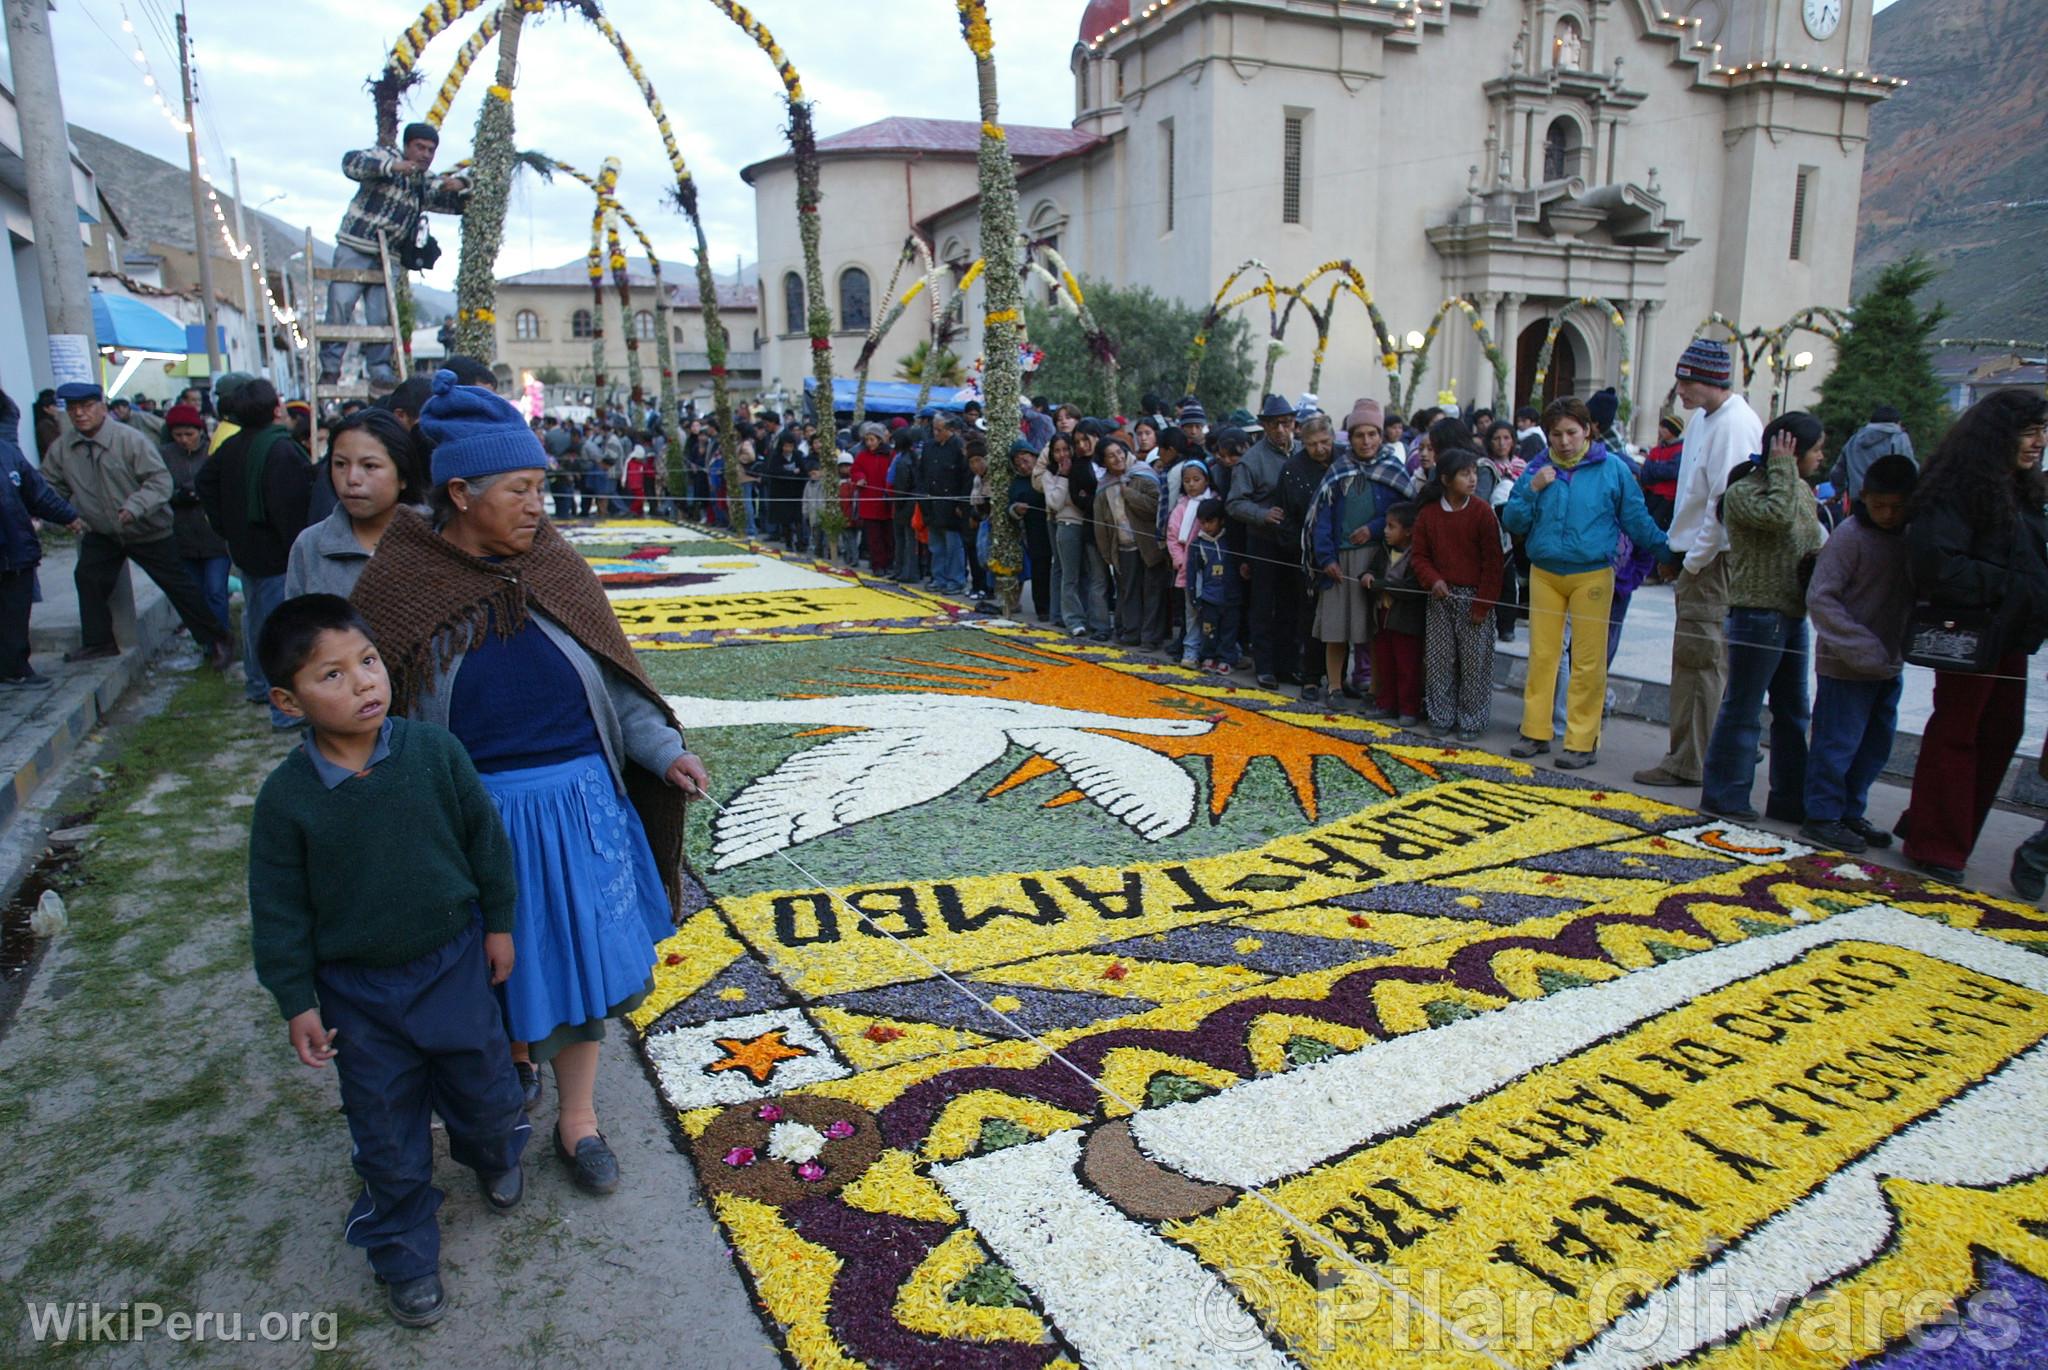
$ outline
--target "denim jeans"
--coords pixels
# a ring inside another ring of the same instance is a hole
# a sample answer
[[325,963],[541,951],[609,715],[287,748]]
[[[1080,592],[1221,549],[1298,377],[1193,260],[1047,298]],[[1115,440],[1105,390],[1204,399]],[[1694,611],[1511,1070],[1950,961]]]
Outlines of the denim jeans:
[[1060,613],[1069,633],[1085,628],[1099,636],[1107,636],[1111,623],[1107,594],[1107,571],[1087,524],[1063,522],[1055,525],[1055,553],[1059,568]]
[[[325,322],[332,324],[351,323],[357,301],[363,300],[366,324],[383,326],[389,323],[389,295],[383,286],[334,281],[328,283],[328,303]],[[393,346],[390,341],[378,343],[366,342],[361,346],[367,374],[373,380],[386,381],[396,379],[391,357]],[[381,269],[381,257],[338,242],[334,249],[332,265],[336,268],[351,270]],[[347,344],[340,341],[322,343],[319,364],[322,374],[339,375]]]
[[965,591],[969,582],[964,543],[961,534],[955,529],[931,534],[930,539],[932,554],[932,581],[934,588],[959,592]]
[[1884,680],[1850,680],[1818,676],[1805,788],[1805,815],[1811,823],[1863,818],[1868,791],[1890,756],[1902,684],[1900,676]]
[[1703,765],[1702,800],[1707,809],[1728,812],[1748,810],[1761,733],[1761,710],[1768,698],[1772,719],[1767,813],[1788,822],[1803,819],[1809,712],[1806,690],[1808,641],[1806,620],[1766,609],[1734,607],[1725,619],[1728,645],[1727,684]]
[[229,615],[229,581],[230,557],[222,556],[203,558],[186,557],[182,559],[219,624],[224,635],[232,630]]
[[[281,575],[265,577],[254,577],[243,573],[242,580],[244,606],[242,632],[246,698],[252,702],[267,701],[270,687],[257,656],[257,643],[263,626],[270,615],[284,600],[285,577]],[[271,723],[278,727],[290,726],[295,720],[270,705]]]

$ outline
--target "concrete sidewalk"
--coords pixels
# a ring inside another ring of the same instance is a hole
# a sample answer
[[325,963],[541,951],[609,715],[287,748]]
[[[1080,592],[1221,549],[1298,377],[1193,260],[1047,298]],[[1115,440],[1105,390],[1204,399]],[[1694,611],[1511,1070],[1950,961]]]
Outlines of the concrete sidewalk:
[[[1640,588],[1632,598],[1617,652],[1609,671],[1610,716],[1638,718],[1662,725],[1669,722],[1670,653],[1676,622],[1672,588],[1652,583]],[[2048,729],[2048,673],[2031,668],[2028,673],[2026,727],[2002,793],[2009,802],[2048,808],[2048,782],[2042,782],[2036,767]],[[1920,738],[1932,713],[1935,674],[1925,668],[1909,665],[1905,668],[1896,740],[1885,775],[1909,783],[1918,759]],[[1519,695],[1526,680],[1530,625],[1522,621],[1512,642],[1497,644],[1495,674],[1498,685]],[[1814,696],[1809,658],[1808,699]]]
[[165,596],[145,575],[129,567],[133,593],[129,603],[115,605],[116,637],[123,650],[118,657],[77,664],[64,664],[62,654],[81,645],[79,607],[73,576],[76,542],[51,538],[38,576],[43,599],[34,608],[31,619],[32,668],[56,682],[51,689],[0,688],[0,828],[9,823],[82,739],[108,715],[158,649],[179,629],[177,617]]

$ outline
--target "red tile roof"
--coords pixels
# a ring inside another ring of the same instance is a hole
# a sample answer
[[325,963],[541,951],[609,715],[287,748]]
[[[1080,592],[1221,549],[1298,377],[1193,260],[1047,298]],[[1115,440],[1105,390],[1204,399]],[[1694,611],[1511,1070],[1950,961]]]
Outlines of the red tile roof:
[[[973,157],[979,149],[980,125],[974,121],[924,118],[890,117],[817,140],[820,154],[920,153]],[[1027,163],[1073,151],[1092,142],[1092,135],[1068,128],[1006,125],[1007,142],[1014,158]],[[786,161],[787,153],[744,167],[741,177],[751,183],[757,170]]]

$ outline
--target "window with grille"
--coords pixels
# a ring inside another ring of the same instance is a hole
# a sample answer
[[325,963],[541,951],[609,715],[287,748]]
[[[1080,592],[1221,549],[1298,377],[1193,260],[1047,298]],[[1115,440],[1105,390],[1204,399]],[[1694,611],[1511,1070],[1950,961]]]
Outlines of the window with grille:
[[634,319],[634,333],[637,341],[652,341],[655,337],[655,322],[651,311],[636,311]]
[[839,280],[839,327],[848,330],[866,330],[871,324],[870,282],[866,271],[855,266],[844,271]]
[[539,319],[534,311],[521,309],[515,316],[515,335],[518,340],[530,341],[539,339]]
[[1803,166],[1797,174],[1793,204],[1789,255],[1792,260],[1802,260],[1804,227],[1812,180],[1816,169]]
[[796,272],[787,272],[782,280],[787,333],[796,333],[804,331],[807,323],[804,282]]
[[572,314],[571,329],[571,337],[578,339],[588,339],[594,337],[594,323],[591,311],[584,309],[578,309]]
[[1164,231],[1170,233],[1175,229],[1176,201],[1176,141],[1173,120],[1161,120],[1163,172]]
[[1283,137],[1282,208],[1283,224],[1302,224],[1302,186],[1304,131],[1304,117],[1299,115],[1285,115]]

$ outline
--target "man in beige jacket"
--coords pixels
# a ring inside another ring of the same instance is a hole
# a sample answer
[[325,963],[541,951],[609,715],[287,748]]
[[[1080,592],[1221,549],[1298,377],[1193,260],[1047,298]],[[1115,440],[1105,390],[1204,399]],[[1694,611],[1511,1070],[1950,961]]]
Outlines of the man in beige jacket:
[[65,656],[67,663],[118,656],[109,601],[131,559],[162,589],[214,669],[224,669],[232,659],[231,644],[178,555],[173,534],[172,477],[153,444],[139,432],[110,419],[100,386],[76,381],[57,388],[70,422],[42,456],[42,472],[48,483],[75,506],[87,528],[80,541],[74,577],[79,600],[83,645]]

